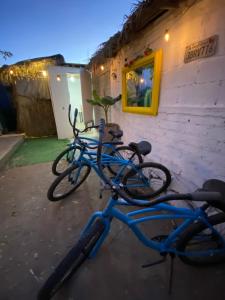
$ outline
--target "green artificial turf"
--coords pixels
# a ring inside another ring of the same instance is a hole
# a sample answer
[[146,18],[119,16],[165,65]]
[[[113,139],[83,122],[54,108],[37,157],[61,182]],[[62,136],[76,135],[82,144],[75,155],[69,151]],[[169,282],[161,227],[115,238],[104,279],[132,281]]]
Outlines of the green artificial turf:
[[12,157],[8,163],[9,167],[14,167],[34,164],[51,161],[53,161],[60,152],[64,150],[69,142],[68,140],[59,140],[55,137],[49,137],[45,138],[39,138],[25,139],[24,143],[19,147]]

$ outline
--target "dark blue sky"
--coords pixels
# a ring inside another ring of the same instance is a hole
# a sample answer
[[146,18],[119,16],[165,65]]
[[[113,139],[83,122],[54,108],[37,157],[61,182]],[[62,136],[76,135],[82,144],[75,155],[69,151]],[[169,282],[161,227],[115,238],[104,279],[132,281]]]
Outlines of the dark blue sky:
[[136,0],[58,0],[7,0],[1,1],[0,10],[0,34],[1,40],[0,45],[0,49],[13,52],[13,57],[6,60],[0,57],[0,65],[5,64],[11,64],[21,60],[60,53],[62,54],[67,62],[86,63],[90,57],[95,51],[100,43],[104,42],[112,35],[121,29],[124,19],[124,15],[128,15]]

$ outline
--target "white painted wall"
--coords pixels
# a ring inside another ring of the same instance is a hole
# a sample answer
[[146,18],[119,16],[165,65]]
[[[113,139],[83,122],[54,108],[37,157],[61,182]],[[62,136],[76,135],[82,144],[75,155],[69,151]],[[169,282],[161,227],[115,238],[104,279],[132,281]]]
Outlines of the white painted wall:
[[[163,163],[173,172],[173,181],[172,188],[183,192],[192,190],[202,185],[205,180],[211,178],[225,179],[225,0],[201,0],[190,8],[177,10],[158,21],[151,27],[140,33],[140,37],[125,48],[121,50],[117,57],[109,62],[110,73],[117,72],[117,80],[111,80],[111,96],[117,96],[121,91],[121,72],[126,56],[129,60],[144,52],[147,45],[153,49],[163,48],[163,66],[160,97],[159,112],[156,117],[122,112],[121,103],[117,104],[112,111],[112,121],[118,123],[124,131],[124,142],[147,140],[152,143],[153,149],[149,159]],[[205,39],[215,34],[219,34],[219,43],[216,55],[212,57],[198,60],[187,64],[183,63],[185,47],[191,43]],[[167,28],[170,33],[170,40],[167,44],[163,38],[164,33]]]

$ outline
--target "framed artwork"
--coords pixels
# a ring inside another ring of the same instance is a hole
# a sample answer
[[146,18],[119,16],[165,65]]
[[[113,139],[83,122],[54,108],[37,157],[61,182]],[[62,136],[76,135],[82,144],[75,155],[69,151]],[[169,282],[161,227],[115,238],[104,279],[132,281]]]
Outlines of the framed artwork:
[[122,107],[124,112],[137,113],[142,114],[157,115],[158,109],[159,100],[160,82],[162,62],[162,51],[161,49],[151,53],[150,55],[146,56],[135,61],[132,65],[128,67],[124,67],[122,71]]

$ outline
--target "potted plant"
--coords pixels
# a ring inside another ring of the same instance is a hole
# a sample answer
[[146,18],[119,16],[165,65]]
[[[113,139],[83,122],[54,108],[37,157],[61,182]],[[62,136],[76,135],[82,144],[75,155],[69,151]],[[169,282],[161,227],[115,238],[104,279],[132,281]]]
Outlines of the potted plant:
[[93,99],[87,99],[88,103],[95,106],[95,105],[100,107],[104,110],[106,125],[110,125],[110,123],[108,121],[108,114],[110,106],[114,105],[117,102],[121,99],[121,95],[115,98],[113,98],[109,96],[101,97],[97,94],[96,90],[94,90],[93,93]]
[[109,119],[108,115],[110,107],[120,100],[121,99],[121,95],[115,98],[113,98],[109,96],[100,97],[97,93],[95,89],[93,92],[93,99],[87,99],[87,102],[92,105],[101,107],[103,109],[105,116],[106,127],[105,131],[105,136],[104,140],[106,141],[112,138],[108,133],[109,130],[111,129],[116,130],[120,129],[119,125],[114,123],[109,123]]

